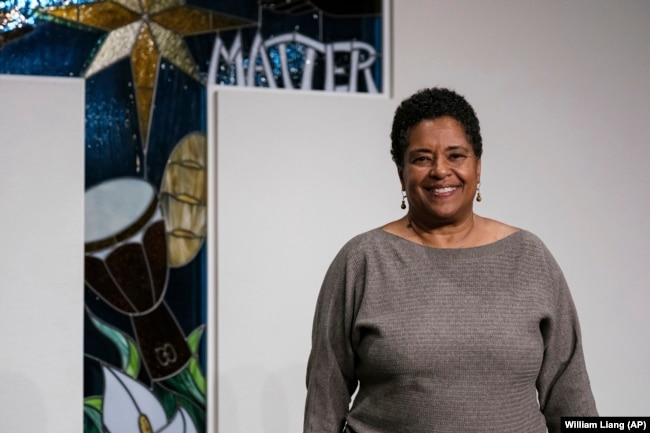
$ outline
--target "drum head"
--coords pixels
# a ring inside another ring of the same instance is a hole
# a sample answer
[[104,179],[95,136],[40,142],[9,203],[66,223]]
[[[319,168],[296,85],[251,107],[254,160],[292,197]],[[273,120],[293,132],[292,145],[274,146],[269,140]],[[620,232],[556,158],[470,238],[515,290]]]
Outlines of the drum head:
[[156,192],[153,186],[143,179],[137,178],[125,177],[108,180],[92,187],[85,192],[85,246],[86,252],[92,252],[112,246],[132,236],[142,229],[155,212],[157,204]]

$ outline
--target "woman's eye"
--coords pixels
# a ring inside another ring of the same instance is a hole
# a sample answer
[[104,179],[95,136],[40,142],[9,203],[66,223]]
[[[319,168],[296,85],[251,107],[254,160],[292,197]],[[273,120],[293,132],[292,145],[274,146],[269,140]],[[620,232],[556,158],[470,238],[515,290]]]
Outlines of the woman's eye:
[[464,158],[465,155],[461,154],[451,154],[450,157],[451,160],[456,160]]

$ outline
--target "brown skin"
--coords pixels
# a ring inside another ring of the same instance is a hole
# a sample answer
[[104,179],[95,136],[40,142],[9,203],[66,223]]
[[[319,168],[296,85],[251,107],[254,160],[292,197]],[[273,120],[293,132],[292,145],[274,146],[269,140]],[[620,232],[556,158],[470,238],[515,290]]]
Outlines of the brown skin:
[[383,227],[385,231],[422,245],[441,248],[465,248],[489,244],[509,235],[518,229],[496,221],[478,216],[473,211],[473,205],[481,172],[481,160],[475,155],[460,123],[451,117],[443,117],[432,120],[423,120],[412,128],[402,165],[398,167],[398,174],[409,203],[409,210],[406,216]]

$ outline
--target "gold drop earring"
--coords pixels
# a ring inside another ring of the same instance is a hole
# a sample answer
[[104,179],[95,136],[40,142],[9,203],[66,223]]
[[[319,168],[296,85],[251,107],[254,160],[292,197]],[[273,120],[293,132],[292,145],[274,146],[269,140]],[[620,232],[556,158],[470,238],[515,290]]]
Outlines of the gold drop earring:
[[402,194],[401,209],[406,209],[406,194],[404,190],[403,189]]
[[477,202],[481,202],[482,201],[482,197],[480,191],[480,183],[478,183],[477,187],[477,191],[476,200]]

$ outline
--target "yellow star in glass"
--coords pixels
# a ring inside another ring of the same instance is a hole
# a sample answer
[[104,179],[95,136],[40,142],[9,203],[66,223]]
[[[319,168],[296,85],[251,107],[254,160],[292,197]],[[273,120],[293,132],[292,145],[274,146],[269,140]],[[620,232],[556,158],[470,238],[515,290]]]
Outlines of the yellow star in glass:
[[182,37],[256,25],[251,21],[187,5],[184,0],[101,0],[90,3],[52,7],[45,10],[48,15],[67,21],[75,22],[85,26],[110,31],[84,73],[84,77],[88,77],[125,58],[130,56],[133,76],[140,131],[145,153],[147,147],[154,92],[161,58],[164,58],[195,79],[200,81],[199,68]]

